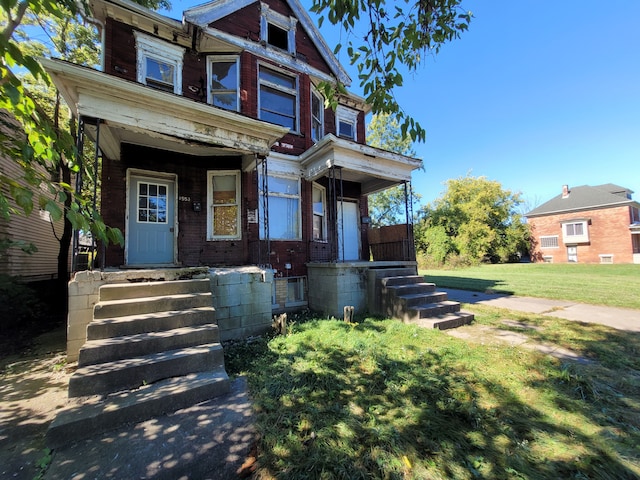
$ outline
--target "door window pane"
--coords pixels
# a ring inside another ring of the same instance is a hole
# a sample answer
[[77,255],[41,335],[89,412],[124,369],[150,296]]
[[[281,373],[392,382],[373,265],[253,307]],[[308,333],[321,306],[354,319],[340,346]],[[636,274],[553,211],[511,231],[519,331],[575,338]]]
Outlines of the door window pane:
[[138,198],[137,202],[138,208],[138,221],[145,223],[161,223],[166,224],[168,219],[167,216],[167,186],[165,185],[143,182],[138,182]]

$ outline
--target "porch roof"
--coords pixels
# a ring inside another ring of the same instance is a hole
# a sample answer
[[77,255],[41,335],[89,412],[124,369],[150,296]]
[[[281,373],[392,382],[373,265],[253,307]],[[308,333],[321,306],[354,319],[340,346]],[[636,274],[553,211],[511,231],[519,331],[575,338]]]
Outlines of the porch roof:
[[332,167],[342,168],[342,180],[360,183],[362,188],[362,194],[367,195],[410,180],[412,171],[422,167],[422,160],[350,141],[328,134],[314,146],[301,155],[300,160],[305,172],[305,179],[312,181],[326,175]]
[[51,77],[75,116],[85,116],[101,120],[100,146],[105,154],[114,159],[120,159],[120,142],[127,142],[199,155],[255,154],[267,155],[275,142],[287,133],[290,129],[201,103],[176,95],[158,90],[95,70],[59,60],[41,59],[42,64]]

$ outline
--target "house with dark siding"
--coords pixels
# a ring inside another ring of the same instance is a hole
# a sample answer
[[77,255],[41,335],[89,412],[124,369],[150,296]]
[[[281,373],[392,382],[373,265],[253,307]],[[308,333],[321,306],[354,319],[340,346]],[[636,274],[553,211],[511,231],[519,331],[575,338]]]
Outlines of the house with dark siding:
[[633,190],[612,184],[604,184],[596,186],[587,185],[570,188],[564,185],[560,194],[526,214],[532,235],[532,260],[537,261],[560,263],[640,263],[640,203],[632,199]]

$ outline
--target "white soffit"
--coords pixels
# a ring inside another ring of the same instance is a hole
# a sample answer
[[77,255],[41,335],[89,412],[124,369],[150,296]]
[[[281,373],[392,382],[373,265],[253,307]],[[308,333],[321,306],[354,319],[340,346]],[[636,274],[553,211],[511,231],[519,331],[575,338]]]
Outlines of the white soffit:
[[92,69],[57,60],[41,59],[41,63],[50,75],[74,114],[97,118],[112,124],[138,131],[145,131],[167,138],[173,137],[187,141],[224,147],[239,152],[248,152],[266,155],[274,143],[288,132],[288,128],[275,125],[211,106],[102,73]]

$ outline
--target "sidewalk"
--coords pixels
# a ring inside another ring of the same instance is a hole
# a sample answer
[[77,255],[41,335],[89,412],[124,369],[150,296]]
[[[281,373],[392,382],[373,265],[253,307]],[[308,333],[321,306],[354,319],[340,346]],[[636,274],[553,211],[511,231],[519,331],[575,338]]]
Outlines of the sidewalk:
[[562,300],[557,300],[529,297],[521,297],[504,294],[493,294],[444,288],[437,289],[447,293],[449,299],[463,303],[487,305],[517,311],[539,314],[588,323],[593,323],[605,325],[620,330],[632,332],[640,332],[640,310],[591,305]]

